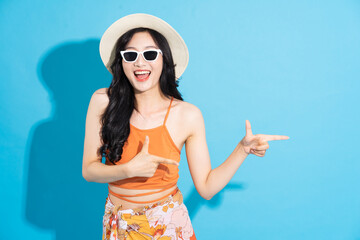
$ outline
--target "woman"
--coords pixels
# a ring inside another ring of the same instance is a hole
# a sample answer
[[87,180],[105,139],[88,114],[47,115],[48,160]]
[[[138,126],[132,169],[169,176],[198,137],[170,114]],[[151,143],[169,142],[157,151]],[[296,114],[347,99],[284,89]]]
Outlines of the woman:
[[[269,146],[266,141],[288,139],[287,136],[252,134],[249,121],[246,121],[246,134],[223,164],[212,170],[206,142],[204,122],[201,112],[197,107],[184,101],[177,89],[178,84],[177,79],[183,74],[188,62],[188,53],[186,45],[178,33],[168,24],[159,18],[145,14],[132,14],[118,20],[107,29],[100,42],[100,54],[105,65],[113,75],[113,80],[109,88],[97,90],[91,98],[87,115],[83,163],[83,176],[87,181],[108,183],[109,194],[106,200],[103,222],[103,239],[196,239],[189,216],[180,191],[177,185],[181,149],[185,143],[188,164],[196,189],[202,197],[209,200],[227,184],[248,155],[253,154],[263,157]],[[101,155],[106,157],[105,165],[101,161]]]

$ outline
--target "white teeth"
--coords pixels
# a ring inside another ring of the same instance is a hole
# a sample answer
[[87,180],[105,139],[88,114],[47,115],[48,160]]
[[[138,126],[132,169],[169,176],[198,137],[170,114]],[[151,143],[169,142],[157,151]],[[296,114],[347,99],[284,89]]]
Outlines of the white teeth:
[[147,74],[151,72],[149,71],[136,71],[133,73],[138,74]]

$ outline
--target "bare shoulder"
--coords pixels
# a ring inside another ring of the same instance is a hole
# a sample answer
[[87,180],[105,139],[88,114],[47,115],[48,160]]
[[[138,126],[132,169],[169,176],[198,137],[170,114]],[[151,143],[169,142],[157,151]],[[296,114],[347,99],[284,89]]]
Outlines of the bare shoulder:
[[200,109],[198,107],[191,103],[185,101],[177,100],[179,104],[179,113],[180,111],[183,118],[183,120],[190,121],[199,120],[199,118],[202,118],[202,114]]
[[109,99],[107,95],[107,88],[99,88],[101,89],[97,89],[93,94],[90,101],[90,105],[93,105],[97,107],[102,109],[103,108],[107,106],[109,102]]
[[174,99],[176,106],[177,110],[176,110],[179,122],[180,122],[183,127],[181,128],[186,130],[189,137],[193,134],[195,130],[204,125],[204,122],[202,113],[200,109],[195,105],[191,103],[185,101],[177,100],[179,99]]

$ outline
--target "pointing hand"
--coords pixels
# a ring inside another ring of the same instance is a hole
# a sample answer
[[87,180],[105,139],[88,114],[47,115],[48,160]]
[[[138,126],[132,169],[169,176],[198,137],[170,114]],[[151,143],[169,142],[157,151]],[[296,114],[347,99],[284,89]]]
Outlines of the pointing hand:
[[253,135],[252,132],[250,123],[247,119],[246,122],[246,133],[245,137],[241,140],[239,144],[243,147],[244,151],[248,154],[253,154],[262,157],[264,156],[266,151],[269,147],[268,141],[279,140],[286,140],[290,138],[288,136],[278,135],[271,135],[259,134]]
[[159,164],[169,164],[178,165],[180,164],[176,161],[171,159],[165,158],[159,156],[153,155],[148,153],[149,145],[149,141],[150,141],[148,136],[146,136],[141,150],[132,160],[128,162],[128,166],[129,172],[130,177],[136,177],[134,176],[143,177],[152,177],[155,173],[157,169]]

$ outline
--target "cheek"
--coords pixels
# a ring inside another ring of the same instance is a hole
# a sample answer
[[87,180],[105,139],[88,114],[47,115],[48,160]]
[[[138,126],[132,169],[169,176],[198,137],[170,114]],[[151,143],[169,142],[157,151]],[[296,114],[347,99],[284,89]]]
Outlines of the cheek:
[[162,72],[163,68],[163,63],[164,62],[160,61],[156,64],[155,68],[158,75],[160,76]]
[[122,64],[124,72],[127,78],[130,79],[132,73],[132,69],[128,66],[126,64]]

